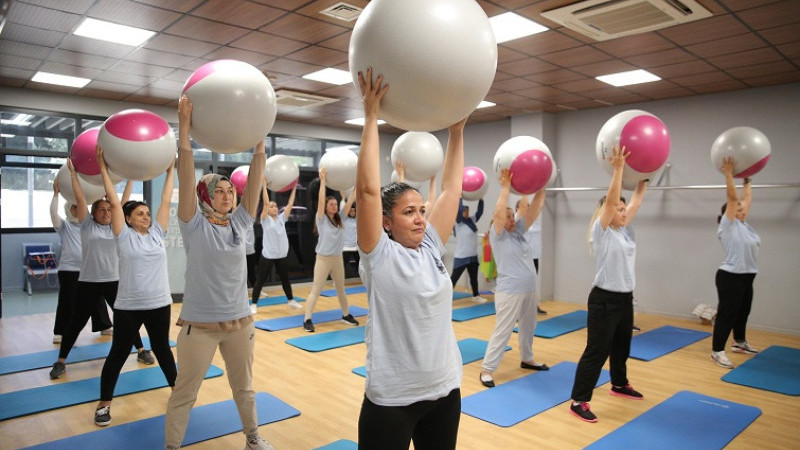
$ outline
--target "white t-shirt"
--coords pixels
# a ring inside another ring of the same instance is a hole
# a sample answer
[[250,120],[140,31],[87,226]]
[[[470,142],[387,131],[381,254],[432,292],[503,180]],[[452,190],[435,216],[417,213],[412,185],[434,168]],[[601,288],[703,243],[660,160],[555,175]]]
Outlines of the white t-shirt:
[[324,212],[321,218],[316,218],[316,223],[318,234],[318,240],[315,251],[318,255],[327,256],[332,256],[341,255],[343,250],[344,228],[335,226]]
[[371,253],[367,254],[360,250],[361,258],[360,275],[365,284],[370,308],[366,324],[367,358],[366,397],[374,403],[384,406],[403,406],[422,401],[442,398],[461,385],[462,361],[452,324],[452,283],[441,259],[445,249],[436,231],[429,224],[420,247],[416,250],[404,247],[382,233],[378,243]]
[[79,281],[90,282],[104,282],[115,281],[119,280],[118,256],[111,225],[99,225],[89,213],[81,224],[81,241],[83,258],[80,271]]
[[263,232],[263,239],[262,256],[267,259],[279,259],[288,256],[289,245],[288,238],[285,227],[286,221],[285,214],[281,213],[274,219],[268,215],[261,221]]
[[539,215],[525,234],[526,241],[531,250],[531,255],[533,259],[540,259],[542,255],[542,232],[541,215]]
[[530,248],[527,244],[525,236],[525,223],[523,218],[517,221],[515,231],[511,234],[504,228],[498,236],[493,226],[490,230],[490,242],[497,269],[496,291],[513,294],[529,293],[535,291],[536,284],[535,268]]
[[252,222],[251,224],[247,229],[245,236],[245,242],[246,246],[245,251],[246,251],[246,255],[250,255],[255,253],[255,235],[253,226]]
[[343,225],[344,229],[343,246],[343,250],[349,251],[353,251],[357,250],[357,235],[356,218],[347,216],[342,216]]
[[164,242],[165,232],[158,223],[154,222],[148,230],[147,235],[142,235],[126,225],[116,239],[119,258],[120,281],[114,308],[121,310],[150,310],[166,306],[172,303],[168,281],[167,260]]
[[[456,222],[454,227],[455,231],[456,245],[453,255],[454,258],[466,258],[475,257],[478,255],[477,246],[477,231],[473,231],[469,226],[462,222]],[[476,221],[476,216],[474,215],[470,217],[474,224]]]
[[596,275],[593,285],[609,291],[623,293],[633,292],[635,285],[635,269],[636,246],[633,229],[629,226],[616,229],[608,226],[604,231],[599,218],[593,225],[590,241],[596,262]]
[[729,220],[727,216],[723,215],[718,226],[718,237],[724,250],[725,258],[719,269],[732,273],[742,274],[749,273],[758,273],[757,262],[760,244],[760,238],[750,225],[737,219]]
[[61,220],[59,226],[55,229],[60,238],[61,244],[61,252],[58,267],[58,271],[66,271],[79,272],[81,269],[82,259],[81,236],[81,228],[79,224],[71,222],[68,220]]

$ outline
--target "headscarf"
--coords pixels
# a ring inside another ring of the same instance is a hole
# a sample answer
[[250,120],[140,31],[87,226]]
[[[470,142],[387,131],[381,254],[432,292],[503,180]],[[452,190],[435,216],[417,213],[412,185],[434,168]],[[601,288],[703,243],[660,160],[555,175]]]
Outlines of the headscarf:
[[71,211],[71,206],[72,208],[73,204],[66,202],[63,207],[64,209],[65,214],[65,218],[70,222],[74,223],[78,223],[79,222],[77,218],[73,215]]
[[227,212],[219,212],[214,209],[212,205],[215,187],[219,181],[224,180],[230,182],[230,178],[218,174],[210,173],[202,176],[199,181],[196,188],[199,207],[208,220],[214,224],[226,226],[229,221]]

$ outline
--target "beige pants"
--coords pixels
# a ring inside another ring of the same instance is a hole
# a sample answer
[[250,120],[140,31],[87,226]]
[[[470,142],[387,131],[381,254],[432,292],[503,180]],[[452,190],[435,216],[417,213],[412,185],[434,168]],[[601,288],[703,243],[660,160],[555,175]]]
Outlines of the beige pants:
[[254,325],[251,321],[247,326],[232,332],[215,331],[184,325],[179,333],[177,341],[177,355],[178,373],[174,389],[169,399],[166,414],[166,448],[180,448],[188,424],[190,412],[197,398],[197,393],[218,347],[225,362],[225,367],[235,403],[237,407],[245,435],[250,435],[258,431],[257,413],[255,401],[255,392],[252,388],[252,375],[254,340]]
[[321,291],[324,286],[329,274],[333,280],[343,317],[349,314],[349,308],[344,285],[344,270],[343,258],[341,254],[329,256],[317,255],[315,264],[312,288],[306,301],[305,319],[310,319]]

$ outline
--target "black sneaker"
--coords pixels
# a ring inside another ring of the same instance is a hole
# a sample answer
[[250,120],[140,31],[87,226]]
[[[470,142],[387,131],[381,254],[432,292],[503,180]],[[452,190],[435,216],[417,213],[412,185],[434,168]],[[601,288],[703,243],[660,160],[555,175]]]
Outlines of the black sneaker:
[[137,359],[137,361],[142,363],[146,365],[151,365],[155,363],[155,361],[150,351],[148,350],[143,350],[142,352],[138,352]]
[[358,326],[359,322],[351,315],[353,314],[349,314],[345,316],[342,316],[341,321],[346,324],[349,325],[354,326]]
[[540,315],[547,315],[547,312],[543,310],[537,306],[537,314]]
[[303,323],[303,325],[304,331],[312,333],[315,332],[315,328],[313,324],[311,319],[306,319]]
[[643,395],[634,389],[629,383],[621,387],[613,386],[612,387],[609,394],[613,395],[623,397],[636,400],[643,400]]
[[598,420],[596,416],[590,411],[589,403],[585,402],[581,402],[576,405],[572,401],[570,405],[570,410],[571,414],[586,422],[594,423]]
[[64,375],[66,371],[66,367],[65,363],[59,362],[53,363],[53,367],[50,372],[49,375],[51,379],[56,379],[60,378]]
[[94,423],[98,426],[105,427],[103,426],[108,426],[111,422],[110,410],[110,406],[104,406],[96,409],[94,416]]

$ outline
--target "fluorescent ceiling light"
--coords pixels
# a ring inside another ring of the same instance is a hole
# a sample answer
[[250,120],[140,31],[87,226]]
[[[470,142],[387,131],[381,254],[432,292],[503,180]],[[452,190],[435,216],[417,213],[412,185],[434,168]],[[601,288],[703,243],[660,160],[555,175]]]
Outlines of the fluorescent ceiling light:
[[86,78],[76,77],[64,75],[45,72],[40,71],[35,74],[31,80],[37,82],[73,87],[82,88],[92,80]]
[[73,33],[76,35],[131,46],[139,46],[157,33],[151,31],[142,29],[89,18],[86,18]]
[[27,126],[31,124],[33,116],[29,114],[17,114],[11,119],[4,119],[0,120],[0,123],[7,125]]
[[483,100],[485,101],[481,101],[477,106],[476,109],[486,108],[491,107],[496,105],[495,103],[487,101]]
[[513,40],[527,36],[543,32],[548,30],[548,28],[522,16],[512,12],[508,12],[489,18],[490,23],[493,29],[497,44]]
[[10,134],[0,134],[0,137],[5,138],[12,138],[16,137],[16,135]]
[[596,77],[597,80],[617,87],[636,84],[644,83],[661,80],[661,78],[647,71],[639,69],[640,70],[635,70],[599,76]]
[[[365,119],[363,118],[358,118],[354,119],[346,120],[345,123],[353,125],[357,125],[362,126],[364,125]],[[377,122],[378,126],[386,123],[384,120],[378,119]]]
[[337,85],[342,85],[350,83],[353,81],[350,72],[339,69],[331,68],[327,68],[307,74],[302,76],[302,78],[327,83]]

